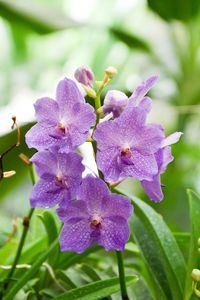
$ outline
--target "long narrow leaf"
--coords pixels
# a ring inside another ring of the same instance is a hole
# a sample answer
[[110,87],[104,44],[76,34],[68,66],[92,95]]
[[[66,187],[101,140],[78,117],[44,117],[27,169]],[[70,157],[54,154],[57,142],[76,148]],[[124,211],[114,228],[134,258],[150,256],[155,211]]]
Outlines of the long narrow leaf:
[[44,251],[41,255],[35,262],[29,270],[25,272],[23,276],[11,287],[6,295],[5,294],[4,300],[13,300],[18,291],[32,278],[33,278],[38,271],[43,262],[51,255],[52,255],[58,246],[58,242],[56,239],[49,248]]
[[183,298],[183,292],[185,281],[185,277],[186,271],[184,258],[179,248],[173,235],[160,215],[153,210],[150,206],[137,198],[127,195],[132,200],[137,218],[133,218],[135,226],[131,228],[134,235],[139,245],[145,259],[152,273],[156,278],[167,297],[167,299],[173,299],[175,300]]
[[197,242],[200,236],[200,199],[198,195],[189,189],[187,192],[188,193],[189,201],[190,212],[191,226],[191,236],[189,248],[190,248],[189,253],[189,257],[188,261],[187,270],[186,280],[184,298],[185,300],[190,299],[190,297],[192,293],[192,284],[191,273],[194,268],[199,270],[200,266],[200,262],[198,250],[198,246]]
[[[116,276],[115,278],[103,280],[91,283],[78,288],[74,289],[55,298],[55,300],[97,300],[115,293],[120,290],[119,280]],[[127,276],[126,279],[126,283],[128,287],[130,285],[137,281],[137,277],[135,276]]]

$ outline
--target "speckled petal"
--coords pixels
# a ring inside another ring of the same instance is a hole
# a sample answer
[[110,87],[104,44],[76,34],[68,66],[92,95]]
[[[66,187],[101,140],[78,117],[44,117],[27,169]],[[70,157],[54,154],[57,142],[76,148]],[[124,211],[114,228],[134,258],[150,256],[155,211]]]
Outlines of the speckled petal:
[[108,251],[108,250],[112,250],[123,251],[125,246],[125,243],[129,240],[130,234],[130,232],[127,220],[119,216],[115,216],[115,217],[104,218],[102,222],[101,233],[98,243],[102,246]]
[[133,212],[133,206],[132,206],[129,198],[125,196],[116,194],[111,194],[108,196],[103,198],[102,203],[102,216],[105,217],[109,217],[118,216],[122,217],[127,220],[132,214]]
[[100,151],[97,152],[97,164],[98,168],[102,171],[104,175],[106,180],[111,181],[116,181],[120,179],[120,176],[121,170],[119,167],[118,162],[118,158],[119,150],[116,148],[111,148],[109,149],[108,149]]
[[54,154],[51,152],[47,150],[46,151],[42,151],[38,152],[32,156],[31,161],[34,164],[37,175],[42,178],[45,177],[46,174],[50,174],[55,175],[57,172],[57,160]]
[[103,110],[104,114],[113,113],[113,117],[116,118],[121,114],[126,107],[128,103],[128,98],[123,92],[116,90],[111,90],[107,92],[107,93],[104,100]]
[[89,212],[93,213],[93,211],[100,211],[101,206],[101,202],[104,196],[109,195],[110,192],[107,186],[104,181],[100,180],[99,178],[95,177],[87,176],[89,177],[84,178],[80,189],[79,192],[78,199],[85,201],[87,205],[88,209]]
[[81,218],[88,218],[88,214],[87,207],[85,202],[81,200],[76,200],[78,201],[71,201],[69,202],[67,207],[59,207],[56,211],[59,217],[63,222],[67,222],[69,219],[78,217]]
[[142,186],[144,189],[144,190],[151,200],[152,200],[156,202],[160,202],[163,198],[163,193],[161,187],[160,179],[160,175],[159,174],[155,176],[154,177],[153,181],[146,181],[146,180],[141,182]]
[[139,180],[152,180],[154,175],[158,174],[158,168],[156,160],[154,155],[150,155],[146,156],[142,155],[137,151],[134,151],[131,157],[129,162],[122,163],[122,170],[123,170],[121,174],[124,178],[129,176]]
[[59,240],[60,240],[61,251],[73,251],[79,253],[80,253],[84,252],[87,248],[91,246],[93,242],[90,237],[91,233],[90,223],[89,223],[87,219],[83,219],[78,217],[76,217],[69,220],[64,225],[61,232]]
[[41,125],[39,123],[35,125],[26,133],[25,140],[26,138],[26,144],[27,144],[29,148],[35,148],[38,150],[43,150],[51,147],[56,145],[57,144],[57,140],[51,136],[51,134],[54,129],[55,128],[51,126],[49,127],[45,127]]
[[142,154],[146,155],[153,154],[158,151],[164,138],[164,132],[162,128],[158,125],[154,124],[149,124],[140,129],[135,133],[135,139],[133,144],[133,148],[136,149]]
[[140,84],[135,90],[133,94],[131,95],[130,100],[130,101],[134,101],[138,106],[139,104],[142,99],[151,88],[157,80],[159,76],[153,75],[145,81]]
[[32,207],[51,208],[66,198],[66,192],[58,186],[56,186],[56,185],[52,177],[51,176],[51,181],[49,177],[49,180],[39,179],[39,180],[33,188],[31,192],[30,199],[31,208]]
[[43,123],[43,127],[44,125],[46,126],[51,125],[56,126],[57,122],[58,124],[59,114],[59,110],[57,102],[50,98],[46,97],[38,99],[34,105],[36,118],[39,123]]
[[74,81],[70,79],[66,78],[65,78],[59,82],[57,86],[56,93],[56,99],[58,103],[60,110],[67,111],[68,111],[68,108],[69,104],[82,103],[86,102],[78,87]]

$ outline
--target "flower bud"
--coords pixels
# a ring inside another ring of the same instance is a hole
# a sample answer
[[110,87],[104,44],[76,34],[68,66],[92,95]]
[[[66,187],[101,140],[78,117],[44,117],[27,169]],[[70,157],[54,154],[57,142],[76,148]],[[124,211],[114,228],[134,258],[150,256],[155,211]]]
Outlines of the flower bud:
[[200,270],[198,269],[193,269],[191,275],[193,280],[197,282],[200,282]]
[[82,84],[86,86],[88,86],[92,87],[92,83],[94,79],[94,75],[92,71],[89,67],[85,66],[81,66],[77,69],[76,70],[74,75],[77,81]]
[[105,71],[106,74],[109,79],[112,79],[115,75],[116,77],[117,71],[117,69],[113,68],[115,67],[109,66]]
[[120,116],[120,115],[124,110],[128,104],[128,97],[123,93],[117,90],[111,90],[107,92],[107,93],[104,100],[103,110],[104,114],[107,114],[112,112],[113,116],[113,118],[116,118]]

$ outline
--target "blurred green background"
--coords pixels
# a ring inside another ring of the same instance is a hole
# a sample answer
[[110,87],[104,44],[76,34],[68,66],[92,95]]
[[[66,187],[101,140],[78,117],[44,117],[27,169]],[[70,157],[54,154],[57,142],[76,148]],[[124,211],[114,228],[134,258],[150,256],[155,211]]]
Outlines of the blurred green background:
[[[53,96],[57,82],[62,77],[66,75],[72,78],[75,70],[79,65],[85,64],[90,66],[94,72],[97,80],[101,80],[106,67],[112,65],[118,69],[118,75],[111,83],[108,88],[119,89],[130,94],[139,83],[154,74],[158,74],[160,79],[150,92],[154,104],[153,109],[149,117],[149,122],[158,122],[165,126],[167,134],[177,131],[183,131],[184,135],[179,143],[172,146],[172,151],[175,158],[174,162],[170,164],[166,172],[162,177],[162,182],[166,185],[164,189],[165,199],[159,204],[150,203],[156,210],[161,213],[171,228],[176,231],[188,229],[188,205],[186,191],[188,187],[200,192],[200,77],[200,0],[146,0],[64,0],[4,1],[0,0],[0,132],[0,154],[14,143],[16,138],[16,133],[11,131],[11,116],[16,114],[22,133],[22,138],[34,120],[34,113],[33,104],[37,98],[46,95]],[[31,156],[33,152],[28,149],[22,141],[21,146],[7,155],[4,160],[4,170],[14,169],[17,173],[14,177],[0,181],[0,225],[4,232],[11,229],[7,227],[13,217],[25,215],[29,206],[29,195],[31,184],[26,167],[18,157],[21,152]],[[132,180],[128,180],[122,185],[144,200],[150,202],[143,192],[139,184]]]

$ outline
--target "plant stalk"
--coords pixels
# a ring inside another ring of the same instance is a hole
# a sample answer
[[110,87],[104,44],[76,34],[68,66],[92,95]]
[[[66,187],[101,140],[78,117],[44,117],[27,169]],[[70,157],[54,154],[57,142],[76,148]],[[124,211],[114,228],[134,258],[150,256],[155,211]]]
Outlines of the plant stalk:
[[[29,211],[28,216],[25,216],[23,219],[23,231],[20,240],[15,258],[9,273],[8,274],[6,282],[4,286],[5,289],[7,289],[9,284],[9,281],[12,277],[21,255],[22,250],[25,242],[26,237],[28,232],[30,220],[34,211],[34,208],[31,208]],[[34,173],[33,169],[32,164],[29,166],[31,181],[33,185],[35,184],[35,180]]]
[[127,292],[125,278],[124,265],[123,260],[123,256],[121,251],[116,251],[117,260],[118,264],[119,277],[121,292],[121,296],[122,300],[129,300],[129,298]]

